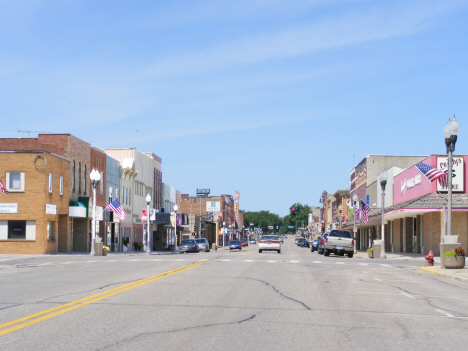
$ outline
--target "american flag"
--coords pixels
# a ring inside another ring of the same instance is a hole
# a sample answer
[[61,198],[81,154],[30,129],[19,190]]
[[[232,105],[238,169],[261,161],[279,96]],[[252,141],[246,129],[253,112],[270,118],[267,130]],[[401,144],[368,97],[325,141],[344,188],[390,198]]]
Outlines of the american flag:
[[447,174],[428,165],[421,163],[414,166],[431,182],[437,179],[442,187],[447,187],[447,182],[448,178]]
[[122,206],[117,199],[113,201],[104,209],[109,209],[111,210],[119,216],[120,220],[124,220],[126,216],[126,214]]
[[8,194],[8,191],[0,179],[0,191],[4,193]]
[[366,224],[369,222],[368,215],[368,213],[370,210],[369,206],[363,201],[361,199],[361,212],[363,223]]

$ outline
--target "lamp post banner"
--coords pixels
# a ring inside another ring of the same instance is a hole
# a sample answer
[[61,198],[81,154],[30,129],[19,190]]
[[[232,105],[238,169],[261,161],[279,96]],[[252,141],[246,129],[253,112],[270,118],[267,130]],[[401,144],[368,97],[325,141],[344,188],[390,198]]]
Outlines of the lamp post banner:
[[142,209],[141,212],[141,221],[147,221],[147,211],[146,209]]
[[[457,156],[452,156],[452,192],[464,192],[464,161],[463,157]],[[437,169],[444,172],[448,175],[448,157],[444,156],[445,157],[437,157]],[[442,187],[440,183],[441,182],[437,182],[437,191],[448,191],[448,187]]]

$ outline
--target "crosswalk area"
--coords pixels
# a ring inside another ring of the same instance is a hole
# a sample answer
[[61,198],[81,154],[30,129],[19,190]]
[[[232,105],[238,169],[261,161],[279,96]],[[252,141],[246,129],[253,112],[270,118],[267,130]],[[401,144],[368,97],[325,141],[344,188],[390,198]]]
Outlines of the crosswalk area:
[[70,265],[108,264],[127,263],[131,264],[139,262],[141,263],[148,262],[200,262],[207,261],[215,263],[220,263],[224,264],[231,263],[284,264],[300,264],[323,265],[356,266],[374,266],[396,268],[396,266],[383,263],[369,263],[352,261],[318,260],[286,260],[278,259],[274,260],[268,259],[247,259],[225,258],[202,259],[198,259],[194,257],[188,257],[186,258],[148,258],[122,259],[86,260],[72,260],[64,262],[57,261],[53,262],[36,262],[18,263],[8,262],[12,265],[26,267],[51,266]]

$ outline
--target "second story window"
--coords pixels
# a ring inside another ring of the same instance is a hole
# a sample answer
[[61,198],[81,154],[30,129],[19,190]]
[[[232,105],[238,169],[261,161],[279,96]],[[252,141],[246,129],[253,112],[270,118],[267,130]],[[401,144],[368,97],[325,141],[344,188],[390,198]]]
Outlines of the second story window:
[[75,192],[76,188],[75,187],[75,171],[76,173],[75,165],[75,161],[73,161],[72,172],[72,192]]
[[48,187],[49,193],[52,193],[52,184],[53,176],[50,172],[49,175],[49,189]]
[[84,194],[86,194],[87,188],[87,168],[85,164],[84,167],[84,172],[83,176],[84,180]]
[[25,186],[24,181],[24,172],[6,172],[6,182],[8,189],[8,191],[13,192],[20,192],[24,191]]
[[81,193],[81,163],[79,163],[78,168],[78,193]]
[[61,175],[60,180],[60,195],[63,195],[63,178]]

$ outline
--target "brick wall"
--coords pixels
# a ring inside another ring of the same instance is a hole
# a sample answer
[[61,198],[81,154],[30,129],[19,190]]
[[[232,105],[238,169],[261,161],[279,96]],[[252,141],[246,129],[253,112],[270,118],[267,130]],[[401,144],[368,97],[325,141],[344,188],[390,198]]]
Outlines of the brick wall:
[[392,252],[396,253],[397,252],[401,252],[402,248],[402,219],[395,219],[393,222],[393,245]]
[[432,212],[423,214],[423,243],[424,253],[428,253],[431,249],[435,256],[440,256],[440,250],[439,243],[440,245],[441,227],[441,218],[442,216],[440,212]]

